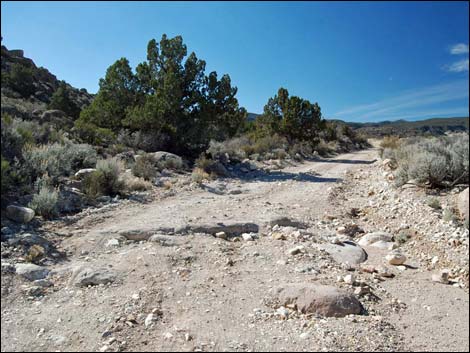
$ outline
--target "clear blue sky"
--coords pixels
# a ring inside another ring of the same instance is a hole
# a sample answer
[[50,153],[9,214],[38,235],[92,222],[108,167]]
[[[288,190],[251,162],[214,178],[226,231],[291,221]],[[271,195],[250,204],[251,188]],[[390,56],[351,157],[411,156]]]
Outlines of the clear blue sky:
[[207,72],[214,70],[220,74],[228,73],[239,90],[239,102],[251,112],[261,113],[266,101],[283,85],[291,93],[319,103],[325,117],[356,121],[377,121],[403,118],[411,120],[437,116],[469,116],[468,67],[469,7],[467,2],[378,2],[315,2],[243,2],[239,3],[209,2],[169,3],[161,2],[1,2],[1,30],[4,44],[10,49],[24,49],[26,56],[74,86],[96,92],[99,78],[103,76],[107,67],[120,57],[127,56],[133,67],[145,59],[147,42],[152,38],[160,39],[163,32],[170,36],[182,35],[188,49],[207,62]]

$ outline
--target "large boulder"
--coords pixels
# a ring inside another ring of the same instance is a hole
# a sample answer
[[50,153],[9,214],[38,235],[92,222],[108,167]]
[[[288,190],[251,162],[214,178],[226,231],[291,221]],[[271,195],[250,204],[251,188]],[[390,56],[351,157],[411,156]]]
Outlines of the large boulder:
[[347,241],[340,244],[323,244],[319,246],[322,249],[329,253],[336,262],[345,264],[356,265],[366,261],[367,259],[367,253],[359,246],[353,242]]
[[9,205],[6,209],[6,217],[18,223],[27,223],[33,219],[35,215],[35,213],[32,209],[25,207],[17,206],[13,205]]
[[468,225],[469,220],[469,188],[467,188],[459,194],[458,199],[458,209],[463,220],[464,219]]
[[34,264],[29,263],[25,264],[16,264],[15,266],[15,270],[17,274],[31,281],[36,280],[38,280],[46,278],[49,273],[49,270],[41,266],[39,266]]
[[177,155],[167,152],[161,151],[157,151],[159,152],[150,153],[153,157],[156,163],[162,165],[166,168],[173,169],[179,169],[183,167],[183,162],[182,158]]
[[362,314],[363,308],[359,300],[352,295],[342,291],[334,287],[322,285],[306,283],[292,284],[277,288],[277,296],[282,306],[295,306],[297,310],[303,313],[311,313],[327,317],[343,317],[350,314]]
[[81,267],[74,270],[70,281],[76,286],[79,287],[85,287],[91,285],[95,285],[106,284],[114,282],[118,278],[115,272],[105,269],[94,269],[86,267],[81,269]]

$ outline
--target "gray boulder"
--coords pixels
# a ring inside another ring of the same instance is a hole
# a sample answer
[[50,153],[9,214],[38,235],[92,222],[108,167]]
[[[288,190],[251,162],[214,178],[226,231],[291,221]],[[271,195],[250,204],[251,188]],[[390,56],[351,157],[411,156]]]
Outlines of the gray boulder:
[[27,223],[33,219],[35,215],[35,213],[32,209],[25,207],[17,206],[13,205],[9,205],[6,209],[6,217],[18,223]]
[[359,246],[353,242],[347,241],[340,244],[323,244],[318,247],[324,250],[331,255],[334,260],[339,263],[347,263],[351,265],[359,264],[367,260],[367,253]]
[[17,274],[31,281],[38,280],[40,280],[46,278],[49,273],[49,270],[43,267],[34,264],[28,263],[26,264],[16,264],[15,266],[15,270]]
[[179,169],[183,167],[183,162],[182,158],[174,154],[167,152],[162,151],[158,151],[158,152],[151,153],[156,163],[162,165],[166,168],[173,169]]
[[343,317],[352,314],[360,314],[363,310],[361,303],[352,295],[342,291],[334,287],[307,283],[305,284],[302,283],[298,284],[292,284],[277,288],[277,296],[282,306],[295,306],[297,310],[303,313],[311,313],[327,317]]
[[116,272],[105,269],[94,269],[86,267],[84,268],[77,268],[72,275],[71,281],[75,286],[80,287],[85,287],[91,285],[95,285],[106,284],[114,282],[117,278]]

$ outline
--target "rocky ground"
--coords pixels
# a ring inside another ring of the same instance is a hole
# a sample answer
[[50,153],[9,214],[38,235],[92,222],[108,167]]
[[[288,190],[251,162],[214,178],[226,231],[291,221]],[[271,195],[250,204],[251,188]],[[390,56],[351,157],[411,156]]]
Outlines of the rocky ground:
[[28,226],[19,229],[2,222],[2,301],[1,350],[6,351],[334,351],[469,351],[468,233],[459,220],[444,211],[454,207],[459,189],[435,195],[442,208],[429,207],[429,191],[409,184],[399,190],[392,186],[393,172],[377,158],[377,152],[372,149],[338,156],[332,159],[299,163],[262,173],[256,170],[248,171],[242,177],[221,179],[199,185],[191,182],[190,175],[175,175],[152,193],[121,202],[108,202],[106,206],[36,227]]

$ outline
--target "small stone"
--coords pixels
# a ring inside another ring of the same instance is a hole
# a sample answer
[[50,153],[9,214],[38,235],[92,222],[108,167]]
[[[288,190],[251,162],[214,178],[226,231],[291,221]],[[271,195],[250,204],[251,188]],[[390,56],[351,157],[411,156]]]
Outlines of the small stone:
[[288,252],[290,255],[296,255],[300,253],[304,250],[304,246],[296,246],[296,247],[289,249]]
[[282,318],[280,319],[284,319],[284,320],[288,319],[290,313],[288,309],[282,306],[276,310],[276,314]]
[[105,246],[108,247],[118,247],[120,244],[118,239],[113,238],[113,239],[108,240],[108,241]]
[[392,252],[392,253],[387,254],[385,258],[389,264],[397,266],[405,263],[407,259],[406,256],[400,253],[396,252]]
[[358,287],[354,290],[354,294],[360,296],[370,293],[370,291],[368,287]]
[[273,232],[272,234],[272,238],[276,240],[286,240],[286,238],[285,234],[284,234],[280,232]]
[[148,327],[153,324],[153,323],[155,320],[153,313],[150,313],[146,318],[144,323],[146,327]]
[[355,283],[355,279],[353,275],[349,274],[344,277],[344,281],[346,284],[350,284],[351,285]]
[[254,240],[253,236],[249,233],[244,233],[241,235],[243,240],[246,241],[252,241]]
[[218,238],[223,239],[227,239],[227,236],[225,232],[222,231],[217,233],[214,235]]
[[443,269],[437,274],[433,274],[432,277],[432,281],[435,282],[446,284],[450,283],[449,282],[449,277],[450,271],[447,269]]

